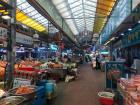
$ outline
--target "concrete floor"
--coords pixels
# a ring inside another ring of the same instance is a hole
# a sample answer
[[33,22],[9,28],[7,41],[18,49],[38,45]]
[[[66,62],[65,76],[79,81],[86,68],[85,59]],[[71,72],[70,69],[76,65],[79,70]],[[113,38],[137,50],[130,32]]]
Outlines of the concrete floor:
[[90,65],[88,64],[83,64],[85,65],[81,65],[79,69],[80,70],[79,77],[78,79],[69,83],[63,83],[65,82],[59,83],[58,84],[58,94],[56,98],[52,100],[52,102],[48,105],[100,105],[98,100],[98,96],[97,93],[105,88],[105,77],[104,72],[92,70]]

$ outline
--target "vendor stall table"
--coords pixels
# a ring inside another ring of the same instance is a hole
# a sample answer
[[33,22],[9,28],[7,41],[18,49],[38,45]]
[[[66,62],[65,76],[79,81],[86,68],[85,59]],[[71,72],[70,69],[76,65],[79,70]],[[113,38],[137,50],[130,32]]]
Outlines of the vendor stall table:
[[52,69],[48,69],[47,71],[50,77],[51,76],[54,74],[57,74],[59,77],[59,79],[64,79],[67,73],[67,69],[61,68],[56,68]]

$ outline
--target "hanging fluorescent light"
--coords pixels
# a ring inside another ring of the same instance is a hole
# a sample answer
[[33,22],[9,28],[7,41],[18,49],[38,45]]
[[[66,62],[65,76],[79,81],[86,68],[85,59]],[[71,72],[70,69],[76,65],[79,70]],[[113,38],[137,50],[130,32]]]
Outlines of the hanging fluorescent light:
[[138,22],[140,25],[140,20]]
[[8,15],[3,15],[2,18],[6,20],[8,20],[12,18]]
[[124,34],[125,33],[121,33],[122,37]]
[[129,27],[128,31],[132,31],[131,27],[130,29]]
[[115,37],[113,37],[109,40],[111,41],[115,40]]

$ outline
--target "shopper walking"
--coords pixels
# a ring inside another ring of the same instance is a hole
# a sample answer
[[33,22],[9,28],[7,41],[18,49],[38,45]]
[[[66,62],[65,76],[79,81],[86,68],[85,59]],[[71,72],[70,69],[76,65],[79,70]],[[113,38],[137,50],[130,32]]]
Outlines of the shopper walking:
[[97,56],[96,59],[96,70],[99,70],[100,68],[99,56]]

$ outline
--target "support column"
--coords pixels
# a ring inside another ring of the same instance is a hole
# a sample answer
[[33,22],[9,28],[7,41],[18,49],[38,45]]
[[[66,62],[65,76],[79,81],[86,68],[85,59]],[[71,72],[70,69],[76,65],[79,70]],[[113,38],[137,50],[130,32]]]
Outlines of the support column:
[[9,20],[9,26],[8,31],[7,35],[8,33],[8,38],[7,53],[7,58],[8,64],[6,69],[5,78],[5,89],[7,89],[7,90],[11,88],[12,88],[14,75],[14,71],[15,57],[15,53],[16,37],[16,24],[15,26],[16,22],[16,0],[9,0],[9,4],[14,8],[11,10],[9,10],[11,18],[10,22]]
[[113,48],[112,41],[109,46],[110,56],[112,62],[114,60],[113,53]]

